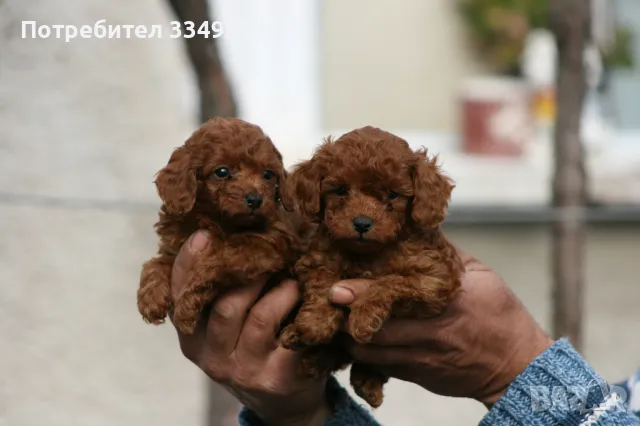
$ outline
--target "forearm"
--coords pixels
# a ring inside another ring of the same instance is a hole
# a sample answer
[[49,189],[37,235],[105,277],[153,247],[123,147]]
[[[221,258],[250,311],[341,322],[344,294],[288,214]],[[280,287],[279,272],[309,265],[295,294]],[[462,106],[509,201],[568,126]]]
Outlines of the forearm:
[[624,408],[618,397],[565,339],[557,342],[537,358],[509,387],[504,395],[481,421],[480,426],[546,426],[550,425],[581,426],[616,425],[621,426],[640,425],[639,419]]
[[[336,379],[332,377],[328,382],[327,391],[327,399],[331,408],[332,413],[322,424],[322,426],[380,426],[366,410],[352,399],[348,394],[338,383]],[[244,407],[239,415],[239,426],[267,426],[256,413]]]

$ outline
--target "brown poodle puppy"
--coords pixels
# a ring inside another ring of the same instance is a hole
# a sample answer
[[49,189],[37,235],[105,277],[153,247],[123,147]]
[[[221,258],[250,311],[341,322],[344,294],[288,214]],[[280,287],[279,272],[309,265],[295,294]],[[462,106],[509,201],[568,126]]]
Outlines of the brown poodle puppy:
[[[228,288],[270,277],[291,267],[301,249],[301,228],[295,223],[295,217],[283,208],[280,189],[286,177],[281,155],[270,140],[258,126],[234,118],[217,118],[208,121],[192,134],[185,144],[174,151],[167,165],[157,174],[155,182],[159,195],[163,202],[155,228],[160,238],[158,255],[143,265],[138,293],[138,308],[144,320],[159,325],[172,310],[175,326],[184,333],[192,333],[199,319],[202,309],[212,301],[216,295]],[[187,285],[177,300],[173,300],[170,288],[170,277],[172,266],[179,249],[192,233],[200,229],[208,230],[214,249],[212,254],[201,259],[189,273]]]
[[[440,229],[454,185],[440,172],[436,158],[428,159],[426,150],[412,151],[405,140],[377,128],[366,127],[349,132],[335,141],[329,139],[319,148],[311,159],[298,165],[289,178],[287,190],[296,196],[299,210],[320,225],[307,252],[295,265],[295,271],[303,288],[303,303],[294,322],[285,328],[280,340],[284,347],[304,351],[306,374],[319,375],[341,368],[348,361],[335,338],[344,320],[348,321],[348,328],[354,340],[366,344],[390,316],[437,316],[445,310],[459,289],[462,263]],[[375,408],[382,403],[382,387],[387,378],[365,365],[353,364],[351,374],[351,383],[358,394]],[[350,313],[328,302],[331,285],[341,280],[362,277],[376,281],[365,296],[350,306]]]

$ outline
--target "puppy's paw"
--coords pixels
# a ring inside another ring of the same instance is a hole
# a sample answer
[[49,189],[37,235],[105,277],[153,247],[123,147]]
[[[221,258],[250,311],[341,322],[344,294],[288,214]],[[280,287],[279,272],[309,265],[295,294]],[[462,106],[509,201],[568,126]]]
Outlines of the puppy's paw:
[[173,317],[173,322],[174,326],[178,329],[178,331],[186,335],[192,335],[196,328],[198,321],[199,317],[198,313],[188,312],[178,306],[175,310]]
[[373,408],[378,408],[382,404],[384,396],[383,395],[383,385],[379,383],[367,382],[356,386],[356,385],[353,386],[356,394],[364,400]]
[[163,305],[152,303],[154,304],[144,304],[139,302],[138,305],[139,310],[145,322],[156,325],[159,325],[164,323],[167,316],[170,308],[170,304],[163,304]]
[[157,325],[164,323],[167,316],[172,306],[172,301],[169,293],[161,286],[152,283],[138,290],[138,298],[137,302],[139,311],[145,322]]
[[282,330],[279,341],[280,341],[280,345],[286,349],[298,351],[304,348],[306,345],[303,344],[301,340],[301,334],[296,324],[290,324]]
[[352,311],[349,316],[348,325],[349,332],[352,337],[357,343],[364,344],[369,343],[375,333],[380,330],[386,318],[386,315],[382,315],[371,312],[367,312],[364,310],[358,310],[356,311]]
[[280,340],[282,346],[288,349],[295,350],[299,350],[303,348],[329,343],[335,334],[334,330],[319,323],[314,327],[309,327],[305,323],[302,327],[299,322],[285,327],[281,335]]
[[377,408],[383,403],[383,386],[388,380],[388,378],[371,367],[358,363],[352,365],[350,380],[352,386],[357,395],[366,401],[372,408]]
[[317,359],[313,358],[302,358],[301,362],[298,369],[298,372],[301,376],[313,379],[318,379],[324,377],[329,373],[329,369],[321,363],[319,363]]
[[301,354],[301,361],[299,365],[298,372],[304,377],[312,378],[316,379],[326,377],[331,373],[347,366],[351,359],[347,352],[337,344],[331,345],[321,345],[305,348]]

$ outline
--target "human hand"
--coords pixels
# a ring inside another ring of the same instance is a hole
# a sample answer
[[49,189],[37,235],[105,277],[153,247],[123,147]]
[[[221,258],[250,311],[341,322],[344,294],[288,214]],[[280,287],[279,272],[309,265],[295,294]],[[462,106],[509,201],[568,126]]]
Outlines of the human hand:
[[[393,318],[386,322],[369,344],[358,344],[350,338],[344,339],[349,351],[356,360],[373,366],[388,376],[415,383],[432,392],[447,396],[474,398],[490,407],[502,396],[512,381],[540,354],[550,346],[553,342],[542,330],[523,305],[498,275],[475,258],[459,251],[460,256],[465,266],[460,294],[444,314],[436,318],[426,319]],[[349,305],[363,295],[371,284],[370,280],[357,279],[343,281],[335,284],[330,297],[334,304]]]
[[[193,335],[178,334],[183,354],[215,381],[221,384],[243,404],[259,416],[266,425],[305,426],[320,425],[331,414],[325,398],[326,378],[312,380],[297,376],[300,354],[280,348],[276,335],[282,322],[297,303],[300,296],[297,284],[291,280],[285,280],[258,300],[265,284],[261,282],[233,289],[217,298],[211,310],[198,324]],[[174,299],[183,291],[190,266],[198,256],[207,255],[212,249],[206,233],[199,231],[182,247],[173,266],[171,286]]]

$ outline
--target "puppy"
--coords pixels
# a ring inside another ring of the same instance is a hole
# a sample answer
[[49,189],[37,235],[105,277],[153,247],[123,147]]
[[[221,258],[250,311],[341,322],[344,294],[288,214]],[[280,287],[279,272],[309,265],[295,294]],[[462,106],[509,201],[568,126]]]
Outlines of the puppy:
[[[455,297],[460,285],[462,264],[453,247],[445,238],[440,228],[444,219],[454,184],[439,171],[436,158],[428,159],[426,150],[412,151],[405,140],[378,128],[366,127],[349,132],[335,141],[329,139],[317,150],[312,158],[298,165],[289,178],[287,191],[296,196],[298,209],[319,225],[306,255],[295,264],[295,272],[303,288],[303,303],[294,322],[285,328],[281,338],[283,347],[303,351],[306,374],[317,376],[343,367],[349,361],[335,337],[344,320],[348,321],[348,328],[355,342],[367,343],[390,316],[432,317],[441,314]],[[356,392],[372,406],[377,408],[383,401],[382,387],[388,378],[368,366],[355,363],[351,371],[351,382]],[[350,306],[350,312],[329,303],[330,287],[338,281],[352,278],[368,278],[374,281],[367,293]]]
[[[194,132],[184,145],[174,151],[167,165],[157,174],[155,182],[159,195],[163,202],[155,228],[160,240],[158,255],[143,265],[137,298],[139,311],[148,323],[161,324],[169,313],[173,311],[173,322],[180,331],[187,334],[193,333],[203,308],[225,289],[263,280],[290,267],[301,249],[303,225],[284,209],[280,189],[286,178],[281,155],[270,140],[258,126],[233,118],[216,118],[207,122]],[[199,259],[188,274],[186,287],[176,301],[172,296],[170,286],[171,270],[178,251],[192,233],[201,228],[209,232],[214,249],[212,254]]]

